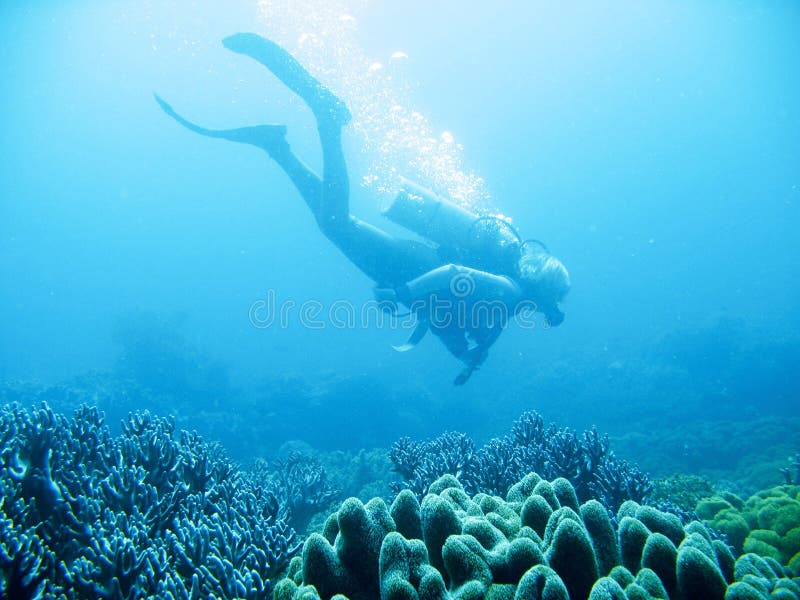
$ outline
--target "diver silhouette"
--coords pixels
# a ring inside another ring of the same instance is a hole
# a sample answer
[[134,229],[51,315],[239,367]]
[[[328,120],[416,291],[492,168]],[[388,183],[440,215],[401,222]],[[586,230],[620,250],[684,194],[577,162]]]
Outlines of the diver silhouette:
[[558,326],[565,318],[558,306],[571,288],[567,270],[540,241],[523,239],[512,225],[502,218],[475,215],[452,202],[408,181],[384,215],[422,237],[426,242],[396,237],[349,214],[349,179],[341,141],[342,128],[352,120],[347,106],[313,76],[281,46],[253,33],[241,33],[225,38],[222,43],[232,51],[249,56],[263,65],[306,103],[315,116],[322,147],[323,172],[320,178],[294,154],[285,138],[285,125],[263,125],[223,130],[204,128],[184,118],[156,94],[156,100],[166,113],[188,129],[205,136],[254,145],[264,150],[286,173],[312,213],[322,233],[375,284],[376,299],[395,310],[400,302],[414,313],[418,322],[406,345],[394,347],[400,351],[410,350],[430,331],[465,365],[453,383],[461,386],[485,360],[489,350],[507,324],[508,318],[523,310],[536,310],[544,314],[549,325]]

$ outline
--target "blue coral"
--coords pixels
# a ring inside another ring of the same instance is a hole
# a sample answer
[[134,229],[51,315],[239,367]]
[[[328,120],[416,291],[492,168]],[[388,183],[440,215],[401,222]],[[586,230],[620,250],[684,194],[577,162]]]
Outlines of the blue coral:
[[113,436],[98,410],[81,406],[69,419],[44,406],[31,412],[12,405],[0,411],[0,440],[2,444],[2,468],[0,472],[0,595],[13,598],[64,597],[122,598],[173,597],[263,598],[270,595],[274,582],[301,547],[300,539],[285,519],[286,510],[269,489],[231,463],[218,446],[204,442],[198,435],[184,432],[176,439],[174,421],[144,413],[131,414],[122,424],[122,435]]
[[288,521],[296,531],[304,532],[312,518],[318,513],[330,507],[334,500],[338,499],[340,492],[328,481],[326,471],[319,459],[307,453],[293,451],[285,458],[275,462],[272,466],[263,464],[260,472],[273,486],[275,496],[281,498],[286,505]]
[[543,418],[537,412],[526,412],[516,421],[509,436],[492,440],[477,451],[471,439],[463,433],[447,433],[431,441],[416,442],[406,437],[399,440],[390,448],[389,456],[403,480],[392,485],[395,492],[409,488],[420,498],[426,493],[431,483],[445,474],[453,474],[470,494],[479,491],[503,497],[513,484],[532,471],[548,479],[564,478],[572,484],[579,500],[598,499],[613,513],[626,500],[645,502],[652,488],[649,478],[635,466],[616,457],[609,447],[608,437],[600,434],[594,428],[579,434],[567,428],[558,428],[553,424],[545,425]]
[[477,452],[473,440],[463,433],[453,432],[446,432],[435,439],[430,441],[416,442],[407,437],[400,438],[390,449],[389,456],[398,472],[405,477],[404,481],[392,484],[393,490],[397,492],[403,489],[410,489],[420,497],[425,493],[431,483],[446,474],[451,474],[464,481],[478,481],[483,462]]

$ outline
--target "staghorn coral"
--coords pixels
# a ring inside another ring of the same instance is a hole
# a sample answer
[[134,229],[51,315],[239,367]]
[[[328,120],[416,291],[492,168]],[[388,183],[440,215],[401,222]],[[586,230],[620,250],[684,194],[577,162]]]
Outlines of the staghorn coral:
[[615,524],[604,506],[593,499],[578,507],[576,489],[564,478],[547,482],[532,472],[510,488],[505,499],[481,493],[469,496],[457,478],[448,474],[434,482],[420,504],[412,490],[400,492],[390,507],[377,497],[365,505],[351,497],[328,519],[323,535],[314,534],[306,541],[302,556],[293,558],[287,576],[275,586],[274,600],[373,600],[459,600],[476,599],[541,600],[668,599],[674,600],[772,597],[800,598],[800,587],[779,564],[749,553],[735,559],[726,545],[712,538],[697,520],[684,527],[676,516],[628,500],[620,507]]
[[1,470],[0,477],[0,596],[12,598],[63,597],[119,598],[170,597],[262,598],[268,596],[277,577],[300,548],[300,541],[284,519],[285,510],[269,488],[236,468],[225,457],[220,448],[184,431],[176,440],[173,421],[143,413],[132,414],[122,425],[122,435],[113,437],[99,410],[83,406],[69,419],[43,406],[33,411],[7,405],[0,413]]
[[326,469],[318,458],[310,454],[298,451],[291,451],[287,457],[276,461],[271,465],[265,461],[257,461],[253,473],[261,482],[269,482],[272,486],[274,496],[283,500],[286,510],[286,518],[293,529],[302,533],[306,531],[310,522],[315,515],[328,508],[339,496],[339,491],[328,481]]
[[553,424],[545,425],[543,418],[537,412],[526,412],[514,423],[510,436],[493,440],[478,450],[466,434],[449,432],[431,441],[415,442],[407,437],[399,439],[390,449],[389,456],[404,481],[393,483],[393,490],[412,489],[421,499],[433,481],[446,474],[454,475],[470,493],[481,492],[504,496],[511,486],[528,472],[535,472],[548,479],[564,478],[572,484],[579,499],[583,501],[593,497],[598,498],[613,512],[626,500],[645,501],[652,488],[648,477],[632,464],[618,458],[610,451],[608,437],[600,435],[594,428],[579,435],[568,428],[559,429]]
[[390,485],[395,492],[405,489],[411,489],[420,497],[424,495],[431,483],[446,474],[451,474],[460,479],[472,482],[479,477],[482,461],[477,452],[473,441],[466,434],[457,432],[445,432],[434,440],[426,442],[416,442],[407,437],[400,438],[390,449],[389,456],[398,472],[407,479],[402,482],[394,482]]

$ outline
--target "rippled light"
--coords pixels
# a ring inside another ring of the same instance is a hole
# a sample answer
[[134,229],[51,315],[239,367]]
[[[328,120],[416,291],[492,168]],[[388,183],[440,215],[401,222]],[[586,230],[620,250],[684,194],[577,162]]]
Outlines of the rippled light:
[[368,171],[362,178],[362,185],[382,194],[395,195],[399,189],[401,175],[446,194],[468,207],[483,212],[489,210],[489,193],[482,179],[464,169],[462,160],[463,148],[448,131],[438,135],[426,118],[410,106],[408,82],[401,72],[409,55],[399,51],[392,53],[388,66],[366,55],[356,40],[358,17],[369,4],[369,0],[329,0],[323,4],[318,0],[260,0],[259,5],[260,33],[284,46],[319,79],[348,104],[354,118],[351,128],[358,135],[368,161]]

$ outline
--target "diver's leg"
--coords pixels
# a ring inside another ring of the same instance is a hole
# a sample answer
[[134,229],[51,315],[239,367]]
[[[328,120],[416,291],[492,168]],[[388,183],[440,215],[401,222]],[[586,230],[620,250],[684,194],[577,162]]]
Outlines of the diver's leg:
[[[313,214],[321,230],[359,269],[376,282],[383,283],[402,282],[420,275],[434,266],[424,249],[412,247],[411,243],[396,239],[380,229],[359,220],[349,214],[349,183],[341,145],[341,128],[324,129],[323,139],[325,178],[324,182],[294,154],[284,136],[285,126],[260,126],[226,130],[215,130],[202,127],[180,116],[166,102],[156,97],[165,112],[189,129],[204,136],[250,144],[265,150],[287,175]],[[415,267],[423,264],[427,266],[421,273]],[[412,269],[407,276],[402,271]]]
[[342,133],[341,126],[329,119],[318,120],[318,127],[323,157],[322,204],[320,211],[320,217],[326,226],[335,229],[347,225],[350,221],[349,194],[350,188],[348,172],[342,145]]
[[[324,235],[338,247],[353,264],[378,284],[399,284],[416,277],[441,264],[435,249],[407,240],[398,239],[382,230],[351,215],[349,204],[349,177],[342,145],[342,124],[334,117],[324,111],[316,116],[323,157],[323,175],[319,195],[320,206],[316,213],[319,226]],[[330,92],[315,80],[316,88],[323,91],[344,107]]]
[[322,180],[296,156],[287,144],[285,151],[270,155],[290,179],[313,214],[315,219],[319,224],[322,193]]
[[270,155],[290,178],[313,213],[321,232],[360,270],[371,279],[380,284],[399,284],[412,279],[440,265],[441,261],[433,248],[413,241],[398,239],[382,230],[351,215],[349,211],[349,180],[341,144],[341,127],[329,122],[320,123],[320,133],[323,147],[323,162],[324,176],[322,180],[300,161],[287,145],[285,150]]
[[159,96],[155,95],[156,100],[165,112],[185,127],[196,133],[209,137],[253,145],[266,151],[270,157],[274,159],[291,180],[318,221],[322,194],[322,181],[294,154],[285,138],[286,129],[285,125],[265,125],[223,130],[205,128],[186,119],[179,114]]
[[353,264],[379,286],[396,287],[421,275],[441,265],[441,261],[432,247],[409,240],[396,238],[379,228],[351,216],[346,227],[323,230],[325,234]]
[[340,239],[347,235],[349,227],[349,180],[341,144],[341,128],[350,121],[351,115],[345,104],[315,78],[287,51],[272,41],[252,33],[240,33],[224,38],[223,43],[229,50],[249,56],[263,65],[306,102],[316,117],[322,145],[324,165],[322,199],[318,220],[326,235]]
[[252,33],[239,33],[223,39],[223,45],[232,51],[249,56],[266,67],[288,87],[304,100],[318,119],[329,118],[342,125],[347,124],[351,118],[350,112],[344,104],[315,78],[287,51],[272,41]]

